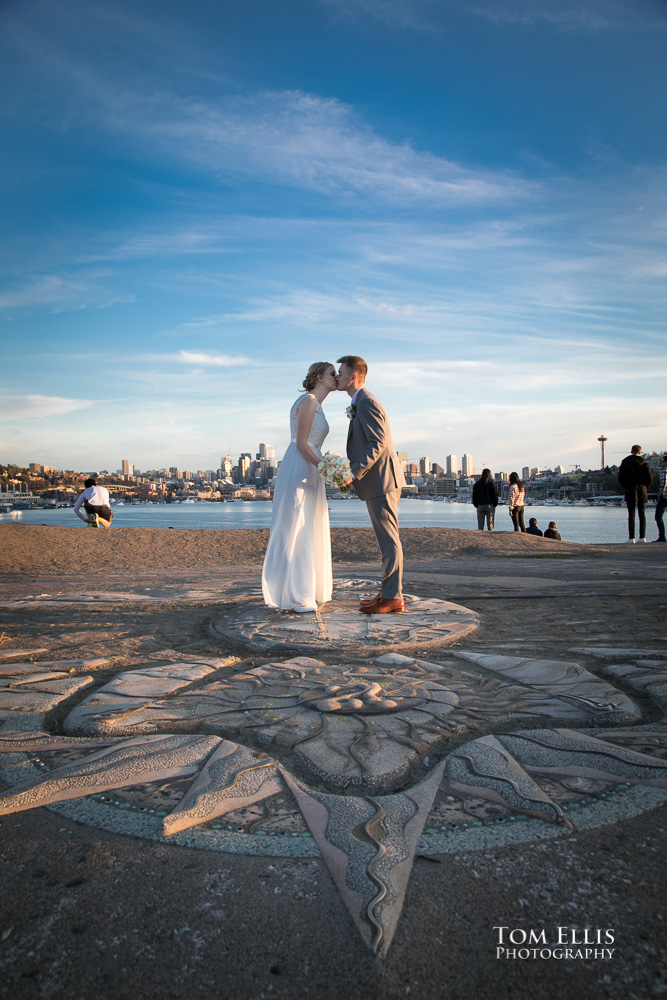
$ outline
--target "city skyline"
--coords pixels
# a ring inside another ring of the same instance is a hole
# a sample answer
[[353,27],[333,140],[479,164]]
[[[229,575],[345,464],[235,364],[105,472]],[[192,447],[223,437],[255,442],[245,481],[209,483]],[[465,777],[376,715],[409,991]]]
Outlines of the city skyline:
[[[253,466],[277,470],[281,460],[277,458],[274,446],[260,441],[257,452],[239,452],[235,457],[229,454],[220,456],[218,465],[214,468],[181,468],[173,465],[151,466],[143,470],[127,459],[123,459],[115,470],[106,468],[66,470],[80,475],[96,473],[110,478],[140,478],[160,476],[169,479],[229,478],[234,470],[246,471]],[[479,478],[483,470],[481,465],[476,469],[473,456],[469,453],[464,453],[460,462],[455,454],[445,456],[445,467],[425,456],[409,456],[407,451],[397,450],[398,458],[408,476],[450,477],[455,476],[462,480]],[[578,465],[566,469],[560,462],[551,467],[522,466],[517,471],[522,479],[529,480],[545,475],[567,476],[582,472],[593,473],[604,470],[604,466],[583,469]],[[22,467],[33,474],[61,472],[66,471],[44,463],[30,463]],[[661,457],[665,449],[643,453],[653,463]],[[490,469],[495,476],[507,477],[512,469]]]
[[[203,0],[187,13],[176,1],[27,0],[0,8],[0,78],[12,99],[2,108],[6,153],[2,166],[3,236],[0,305],[4,365],[0,379],[0,462],[74,468],[117,468],[116,454],[130,455],[137,467],[215,468],[222,452],[241,453],[249,441],[272,441],[280,460],[289,442],[289,411],[310,363],[356,353],[369,363],[368,386],[387,407],[395,446],[413,456],[473,454],[476,469],[599,468],[602,436],[608,465],[618,464],[636,442],[648,453],[665,447],[665,262],[667,141],[659,122],[667,76],[664,53],[667,12],[659,3],[624,0],[482,0],[471,7],[443,0],[250,0],[242,6]],[[325,399],[330,451],[344,453],[347,433],[346,394]]]

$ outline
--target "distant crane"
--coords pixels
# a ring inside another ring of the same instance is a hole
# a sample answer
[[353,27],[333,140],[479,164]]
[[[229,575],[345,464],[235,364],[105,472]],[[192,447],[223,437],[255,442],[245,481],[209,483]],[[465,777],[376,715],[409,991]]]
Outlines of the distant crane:
[[604,470],[605,466],[605,459],[604,448],[605,442],[609,439],[602,434],[597,440],[601,443],[601,469]]

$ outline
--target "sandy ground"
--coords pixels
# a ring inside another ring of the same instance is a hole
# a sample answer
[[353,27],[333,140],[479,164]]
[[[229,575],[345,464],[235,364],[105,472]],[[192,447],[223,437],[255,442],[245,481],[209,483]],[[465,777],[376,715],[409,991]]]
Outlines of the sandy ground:
[[[0,529],[0,573],[34,576],[79,573],[83,575],[158,571],[162,573],[195,569],[220,569],[262,561],[268,540],[269,529],[236,529],[214,530],[119,528],[95,530],[77,527],[2,525]],[[481,532],[456,529],[422,528],[401,531],[406,563],[479,555],[487,557],[514,555],[585,552],[588,558],[617,549],[621,546],[585,546],[510,532]],[[332,552],[334,563],[376,561],[379,551],[371,528],[332,529]]]
[[[237,1000],[272,998],[338,1000],[507,996],[513,1000],[644,1000],[667,997],[665,838],[667,807],[639,817],[552,841],[416,860],[399,929],[387,960],[379,962],[366,951],[323,864],[317,860],[261,859],[178,848],[90,829],[41,808],[1,819],[0,995],[13,998],[184,1000],[195,995]],[[113,530],[11,526],[0,527],[0,582],[6,599],[106,591],[132,594],[144,601],[93,606],[83,604],[0,606],[0,650],[46,647],[33,658],[104,656],[100,680],[130,665],[158,660],[164,648],[201,653],[212,649],[208,624],[221,605],[257,592],[267,531]],[[655,648],[664,641],[667,571],[667,545],[584,547],[505,533],[424,529],[404,531],[407,590],[456,600],[477,611],[483,624],[465,644],[515,655],[570,657],[569,649],[590,643]],[[497,960],[498,926],[546,931],[552,941],[559,926],[613,929],[616,951],[608,961]],[[370,530],[334,531],[335,575],[377,578],[378,553]],[[657,721],[655,706],[643,704],[646,720]]]

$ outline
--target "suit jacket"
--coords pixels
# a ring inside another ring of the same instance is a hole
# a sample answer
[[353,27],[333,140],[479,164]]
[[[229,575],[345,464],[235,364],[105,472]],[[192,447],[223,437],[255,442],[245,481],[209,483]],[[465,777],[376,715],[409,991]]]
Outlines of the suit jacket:
[[357,395],[354,417],[350,421],[347,443],[347,454],[355,481],[354,487],[360,499],[367,500],[392,492],[405,486],[405,478],[393,445],[387,415],[382,405],[372,394],[362,387]]

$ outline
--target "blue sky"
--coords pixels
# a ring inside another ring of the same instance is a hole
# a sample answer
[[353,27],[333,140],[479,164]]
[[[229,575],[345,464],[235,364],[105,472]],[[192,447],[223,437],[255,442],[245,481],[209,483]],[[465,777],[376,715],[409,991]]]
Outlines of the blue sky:
[[[607,460],[618,461],[636,441],[647,451],[666,448],[667,135],[665,121],[667,7],[652,0],[270,0],[195,0],[186,7],[174,0],[6,0],[0,8],[3,155],[0,165],[3,228],[0,303],[3,361],[0,373],[0,461],[115,470],[125,457],[140,467],[217,468],[221,454],[254,451],[262,440],[283,451],[288,442],[288,411],[310,362],[356,352],[369,362],[369,385],[389,411],[396,447],[443,464],[447,453],[472,453],[476,466],[508,471],[528,465],[597,467],[600,433],[608,435]],[[331,451],[344,451],[346,396],[327,399]]]

